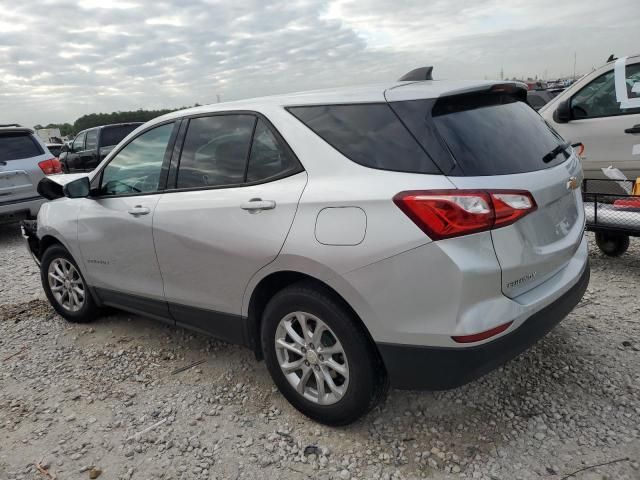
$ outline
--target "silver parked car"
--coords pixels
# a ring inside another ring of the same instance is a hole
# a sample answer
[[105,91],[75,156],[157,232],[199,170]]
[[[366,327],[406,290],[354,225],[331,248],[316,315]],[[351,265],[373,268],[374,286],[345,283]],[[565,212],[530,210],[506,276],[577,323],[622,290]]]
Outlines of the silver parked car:
[[47,175],[61,173],[61,166],[57,159],[51,154],[44,143],[35,135],[33,130],[16,124],[0,125],[0,224],[27,218],[35,218],[41,205],[45,200],[36,190],[38,183]]
[[149,122],[128,135],[93,172],[43,181],[42,189],[52,201],[43,206],[36,224],[23,226],[31,251],[40,264],[44,289],[53,307],[68,320],[82,322],[97,318],[103,305],[113,306],[245,345],[264,358],[275,383],[290,403],[309,417],[331,425],[350,423],[371,409],[391,385],[399,388],[442,389],[459,386],[487,372],[531,346],[573,309],[587,288],[589,273],[580,190],[581,166],[569,145],[526,103],[526,91],[519,83],[406,81],[392,84],[294,94],[199,107],[172,113]]

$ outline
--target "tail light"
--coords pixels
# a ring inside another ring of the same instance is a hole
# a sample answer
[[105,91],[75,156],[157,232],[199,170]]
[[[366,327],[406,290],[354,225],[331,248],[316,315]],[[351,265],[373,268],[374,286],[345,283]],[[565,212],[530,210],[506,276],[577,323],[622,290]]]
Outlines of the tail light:
[[507,226],[534,211],[537,207],[532,195],[528,191],[506,190],[485,191],[481,190],[434,190],[430,191],[408,191],[397,194],[393,199],[395,204],[420,228],[433,240],[446,239]]
[[57,158],[54,157],[40,162],[39,161],[38,165],[45,175],[59,174],[62,173],[62,166],[60,162]]

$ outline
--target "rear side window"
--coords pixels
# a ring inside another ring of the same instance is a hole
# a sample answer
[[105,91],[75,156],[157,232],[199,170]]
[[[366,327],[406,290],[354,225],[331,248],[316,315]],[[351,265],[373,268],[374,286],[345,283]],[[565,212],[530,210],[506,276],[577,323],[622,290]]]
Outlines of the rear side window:
[[543,160],[549,153],[565,141],[531,106],[512,95],[479,93],[439,98],[435,100],[422,100],[394,103],[394,108],[410,129],[446,173],[456,176],[480,176],[524,173],[549,168],[563,162],[566,158],[562,151],[550,159]]
[[352,104],[350,105],[337,105],[290,107],[288,110],[314,132],[346,157],[363,166],[379,169],[403,172],[437,174],[441,173],[429,157],[408,131],[390,107],[386,104]]
[[209,187],[242,184],[244,180],[248,154],[256,118],[251,115],[233,114],[194,118],[190,120],[184,142],[177,175],[177,188],[185,188]]
[[29,133],[14,132],[16,133],[0,133],[0,161],[16,160],[38,156],[44,153],[40,146],[36,142]]
[[122,140],[130,133],[140,125],[127,125],[108,127],[103,128],[101,132],[101,146],[103,147],[116,145]]
[[247,182],[254,182],[274,177],[288,172],[292,172],[298,167],[296,162],[283,145],[269,128],[263,120],[259,119],[256,126],[252,144],[247,172]]

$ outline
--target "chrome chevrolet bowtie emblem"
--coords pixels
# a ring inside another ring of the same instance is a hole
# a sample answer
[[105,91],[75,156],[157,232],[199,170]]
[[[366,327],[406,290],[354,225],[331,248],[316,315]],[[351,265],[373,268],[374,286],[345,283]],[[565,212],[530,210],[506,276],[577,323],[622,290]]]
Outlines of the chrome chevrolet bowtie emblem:
[[566,185],[567,189],[570,190],[574,190],[578,188],[579,186],[578,181],[576,177],[570,177],[567,182]]

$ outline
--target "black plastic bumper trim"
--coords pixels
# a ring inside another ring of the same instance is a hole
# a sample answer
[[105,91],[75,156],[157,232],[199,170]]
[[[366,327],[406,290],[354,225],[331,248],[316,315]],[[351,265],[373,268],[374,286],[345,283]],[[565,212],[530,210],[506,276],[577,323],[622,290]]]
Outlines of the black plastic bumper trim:
[[584,272],[577,283],[557,300],[531,316],[516,330],[493,341],[474,347],[453,348],[445,347],[428,347],[382,343],[376,344],[382,357],[393,387],[401,389],[430,390],[444,390],[458,387],[478,378],[525,351],[543,337],[556,325],[572,311],[582,298],[590,280],[590,268],[588,263]]

